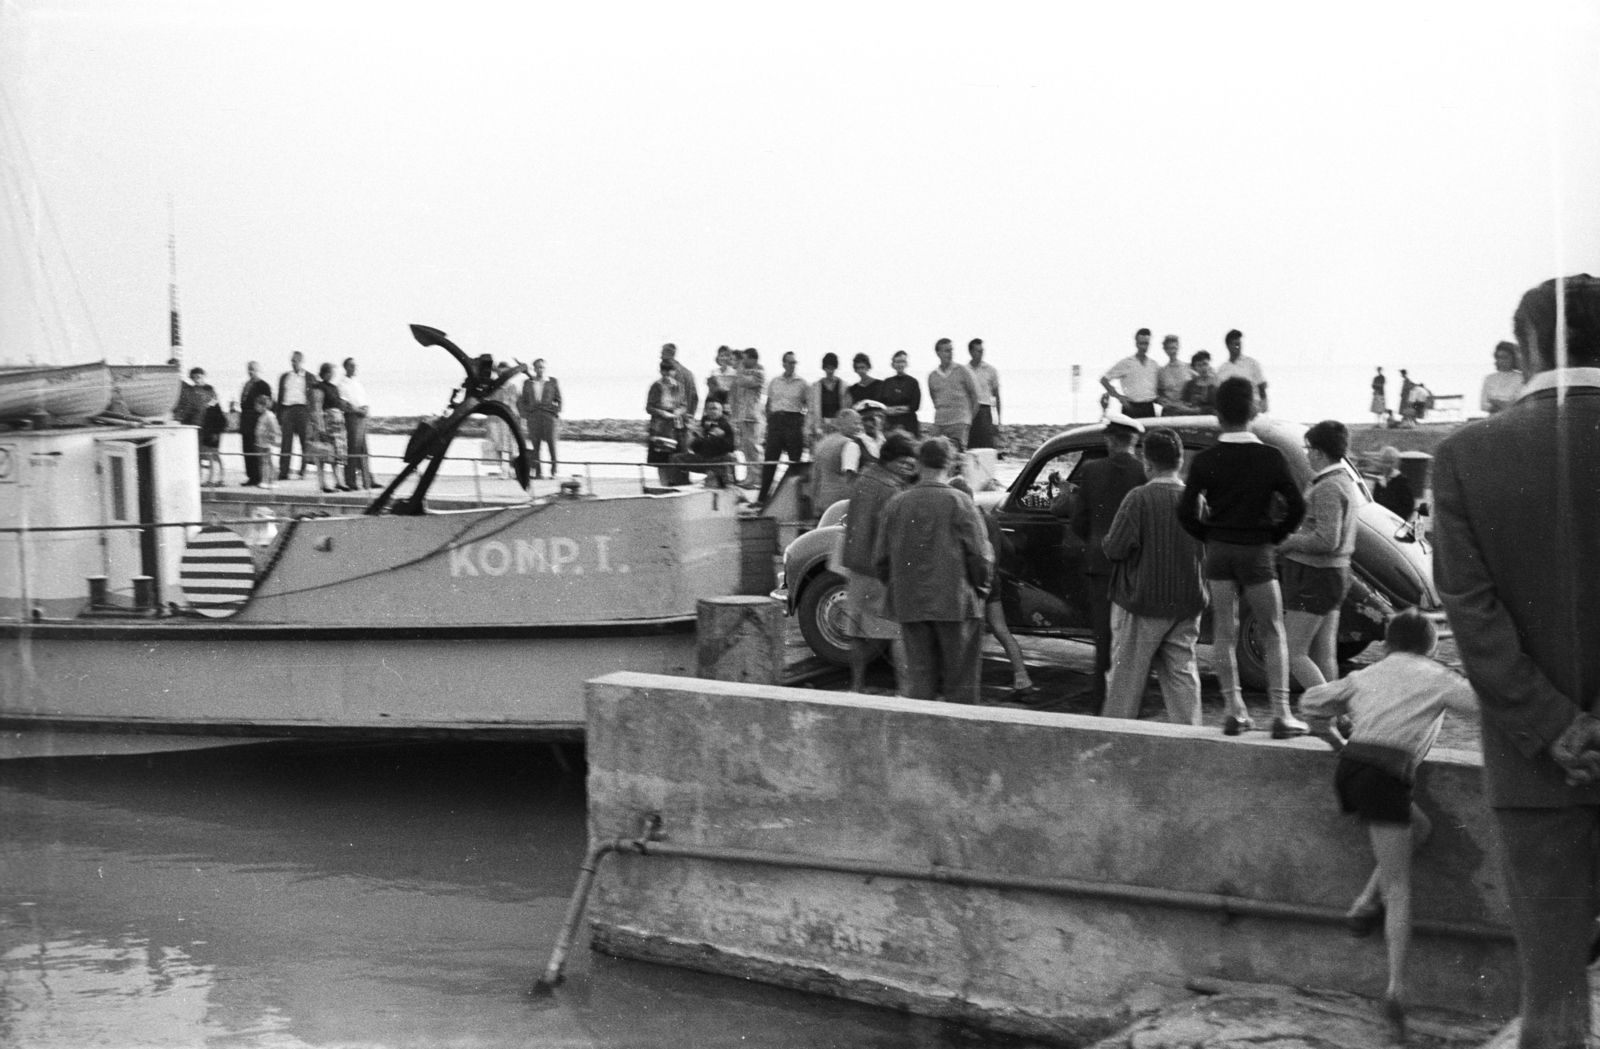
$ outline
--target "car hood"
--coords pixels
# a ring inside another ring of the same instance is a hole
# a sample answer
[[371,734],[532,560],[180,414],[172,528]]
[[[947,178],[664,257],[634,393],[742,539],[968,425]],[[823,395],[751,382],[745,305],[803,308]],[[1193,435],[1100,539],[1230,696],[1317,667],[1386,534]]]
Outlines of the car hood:
[[1425,610],[1437,610],[1441,605],[1432,577],[1430,552],[1426,544],[1420,540],[1404,541],[1394,537],[1406,524],[1389,510],[1376,503],[1366,503],[1358,511],[1359,526],[1354,561],[1363,576],[1395,605],[1413,605]]

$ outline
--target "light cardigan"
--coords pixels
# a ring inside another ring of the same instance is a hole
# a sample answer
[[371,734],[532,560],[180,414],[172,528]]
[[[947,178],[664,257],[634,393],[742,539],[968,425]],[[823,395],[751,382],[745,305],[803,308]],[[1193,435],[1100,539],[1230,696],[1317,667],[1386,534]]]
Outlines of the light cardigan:
[[1316,475],[1306,495],[1307,512],[1298,530],[1285,538],[1278,548],[1281,555],[1302,564],[1323,568],[1341,568],[1350,566],[1359,527],[1357,518],[1361,497],[1342,465],[1335,463]]

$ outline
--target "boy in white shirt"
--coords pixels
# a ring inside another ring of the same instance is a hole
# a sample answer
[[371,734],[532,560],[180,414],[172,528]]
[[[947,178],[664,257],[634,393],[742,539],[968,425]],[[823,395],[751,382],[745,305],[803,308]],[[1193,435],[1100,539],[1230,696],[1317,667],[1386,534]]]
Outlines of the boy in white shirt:
[[[1412,854],[1431,834],[1431,823],[1411,799],[1415,772],[1437,739],[1447,709],[1467,714],[1477,711],[1477,697],[1466,680],[1432,659],[1438,637],[1432,622],[1413,608],[1392,615],[1386,627],[1386,657],[1379,662],[1343,678],[1310,689],[1302,696],[1301,711],[1312,723],[1312,731],[1341,753],[1334,784],[1343,810],[1365,819],[1376,860],[1375,872],[1353,904],[1347,919],[1354,935],[1368,935],[1382,922],[1388,944],[1389,980],[1383,1007],[1397,1037],[1404,1039],[1404,969],[1410,936],[1411,912],[1410,878]],[[1328,722],[1347,711],[1352,722],[1347,741]]]

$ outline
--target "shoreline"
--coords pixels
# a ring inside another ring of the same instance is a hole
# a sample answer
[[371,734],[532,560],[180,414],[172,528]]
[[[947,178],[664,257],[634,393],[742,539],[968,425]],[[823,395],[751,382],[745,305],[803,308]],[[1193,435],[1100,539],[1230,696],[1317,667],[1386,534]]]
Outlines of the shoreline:
[[[1403,452],[1422,452],[1430,454],[1444,438],[1461,426],[1461,422],[1422,423],[1412,429],[1382,428],[1369,424],[1349,424],[1352,453],[1374,452],[1388,444]],[[577,441],[644,444],[646,436],[646,419],[560,419],[558,436],[561,441]],[[1053,435],[1082,424],[1004,424],[999,427],[999,448],[1008,456],[1028,456]],[[368,430],[371,434],[406,435],[429,416],[376,416],[370,420]],[[480,439],[484,434],[483,424],[475,420],[463,425],[459,436]]]

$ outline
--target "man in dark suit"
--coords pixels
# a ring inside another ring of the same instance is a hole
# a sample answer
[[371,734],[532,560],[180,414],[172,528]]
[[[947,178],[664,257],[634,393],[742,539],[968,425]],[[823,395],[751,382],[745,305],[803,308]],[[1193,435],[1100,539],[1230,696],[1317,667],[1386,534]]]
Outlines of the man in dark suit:
[[271,399],[272,391],[270,384],[260,378],[258,362],[250,361],[247,366],[248,377],[241,389],[239,402],[240,408],[240,433],[244,456],[246,479],[243,486],[258,487],[263,479],[263,468],[256,442],[256,430],[260,415],[256,407],[258,397],[264,395]]
[[537,358],[532,365],[534,374],[525,381],[519,394],[518,408],[522,416],[533,455],[534,477],[542,477],[541,454],[542,446],[548,446],[551,467],[551,477],[555,477],[558,466],[558,438],[557,434],[562,406],[562,398],[558,380],[545,376],[545,361]]
[[985,596],[992,578],[995,557],[979,512],[970,496],[949,484],[955,453],[950,440],[937,436],[924,442],[918,452],[921,477],[915,485],[891,498],[881,512],[873,559],[876,575],[887,584],[886,604],[889,617],[900,623],[907,664],[906,696],[932,700],[942,693],[947,702],[975,704],[979,698]]
[[[1582,275],[1541,285],[1525,294],[1514,317],[1520,365],[1528,381],[1516,403],[1494,417],[1464,426],[1439,446],[1434,464],[1436,577],[1468,676],[1482,703],[1486,794],[1495,813],[1520,957],[1523,1049],[1584,1046],[1591,1019],[1585,968],[1596,911],[1596,880],[1600,867],[1600,563],[1600,280]],[[1564,299],[1566,338],[1558,331],[1557,295]]]
[[[1084,464],[1078,473],[1078,491],[1070,503],[1071,529],[1085,544],[1081,571],[1086,579],[1095,650],[1094,698],[1102,707],[1105,701],[1112,646],[1110,583],[1114,566],[1101,547],[1126,494],[1148,481],[1144,465],[1131,453],[1135,442],[1144,431],[1142,422],[1119,413],[1110,413],[1104,433],[1108,457]],[[1063,517],[1070,507],[1063,491],[1052,510]]]

